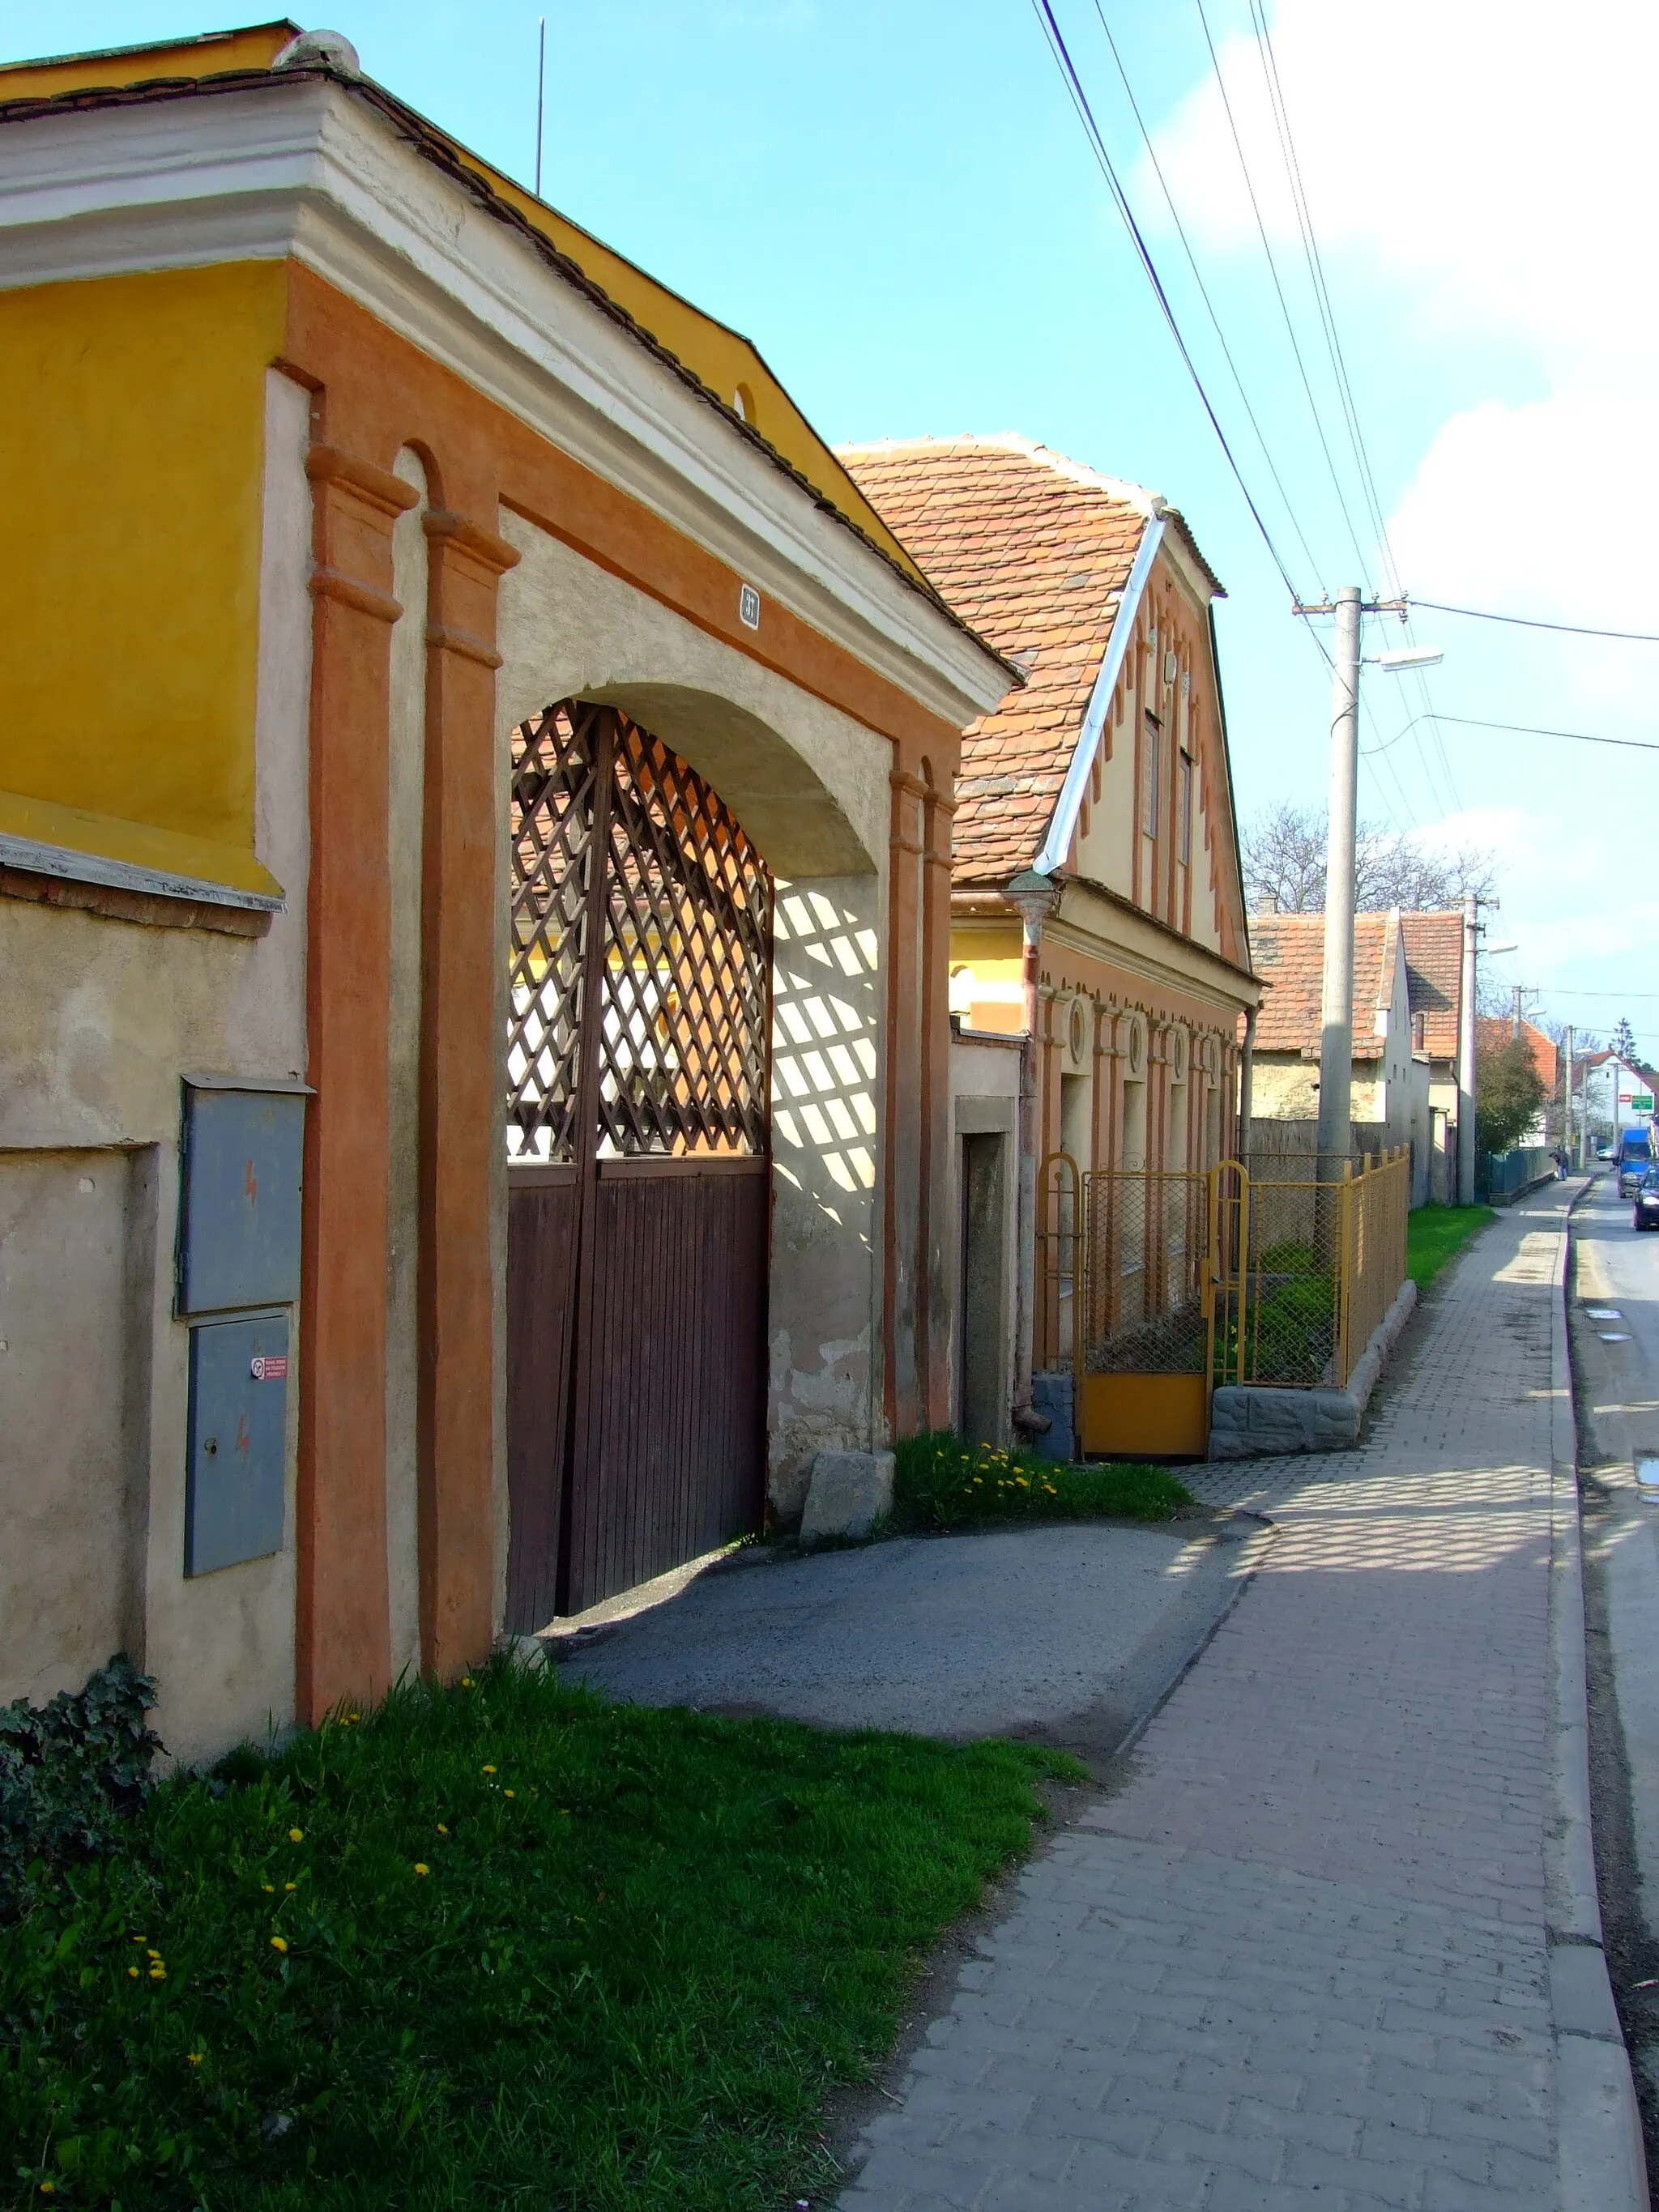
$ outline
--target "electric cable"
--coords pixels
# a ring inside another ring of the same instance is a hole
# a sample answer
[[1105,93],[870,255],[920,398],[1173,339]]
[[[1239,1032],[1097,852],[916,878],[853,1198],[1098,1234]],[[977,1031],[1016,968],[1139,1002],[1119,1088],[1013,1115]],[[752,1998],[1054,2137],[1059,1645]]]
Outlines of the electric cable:
[[1338,505],[1363,573],[1367,565],[1331,451],[1271,246],[1202,0],[1194,0],[1249,201],[1320,446],[1327,464]]
[[1659,644],[1659,634],[1642,633],[1569,623],[1472,609],[1413,597],[1409,605],[1453,616],[1562,634],[1627,641]]
[[1262,541],[1293,600],[1298,598],[1290,574],[1246,481],[1184,338],[1162,282],[1111,159],[1048,0],[1031,0],[1066,88],[1167,325]]
[[1200,297],[1206,310],[1241,401],[1297,539],[1324,596],[1329,597],[1329,591],[1293,507],[1253,406],[1182,220],[1101,0],[1095,0],[1095,9],[1147,154]]
[[[1626,749],[1659,751],[1659,742],[1628,739],[1540,726],[1516,725],[1511,722],[1442,714],[1431,709],[1434,719],[1456,726],[1477,727]],[[1389,752],[1413,726],[1409,723],[1392,738],[1378,746],[1364,749],[1363,757]]]

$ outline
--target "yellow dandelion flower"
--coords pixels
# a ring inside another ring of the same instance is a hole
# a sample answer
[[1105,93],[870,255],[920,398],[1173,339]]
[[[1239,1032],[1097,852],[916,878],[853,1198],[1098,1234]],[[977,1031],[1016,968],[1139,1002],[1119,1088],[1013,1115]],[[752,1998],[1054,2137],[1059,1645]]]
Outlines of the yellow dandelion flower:
[[481,1770],[484,1774],[494,1774],[498,1771],[494,1765],[485,1764]]
[[437,1824],[437,1831],[440,1834],[447,1835],[450,1832],[446,1825],[441,1822]]
[[193,2051],[186,2054],[187,2063],[194,2066],[201,2063],[204,2057],[204,2053],[201,2051]]
[[155,1948],[147,1947],[146,1954],[152,1960],[159,1960],[161,1954]]
[[127,1971],[130,1978],[138,1979],[139,1972],[137,1966],[130,1966]]
[[270,1947],[283,1953],[286,1953],[289,1948],[287,1940],[279,1935],[274,1935],[270,1939]]
[[296,1884],[291,1881],[284,1882],[283,1887],[285,1892],[291,1893],[296,1889]]
[[149,1978],[157,1981],[166,1978],[166,1970],[164,1966],[158,1963],[151,1966],[149,1971]]
[[268,1894],[275,1894],[274,1885],[268,1882],[262,1884],[262,1890]]
[[56,2193],[56,2183],[48,2179],[39,2184],[40,2193],[49,2196]]
[[304,1832],[297,1826],[291,1826],[289,1832],[289,1839],[292,1842],[297,1844],[304,1839]]
[[468,1687],[474,1686],[473,1678],[469,1676],[461,1678],[461,1686]]
[[503,1790],[503,1794],[505,1797],[511,1798],[515,1796],[514,1790],[510,1788]]
[[429,1873],[429,1867],[425,1863],[416,1862],[414,1865],[414,1872],[418,1876],[427,1876]]

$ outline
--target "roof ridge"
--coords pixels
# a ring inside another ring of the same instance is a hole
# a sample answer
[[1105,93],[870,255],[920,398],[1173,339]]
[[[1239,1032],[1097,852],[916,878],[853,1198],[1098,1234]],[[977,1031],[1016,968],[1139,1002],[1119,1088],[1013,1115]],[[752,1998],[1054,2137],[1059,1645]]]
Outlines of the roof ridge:
[[1009,431],[992,434],[964,433],[945,436],[930,435],[845,441],[831,448],[838,459],[915,452],[1005,452],[1021,455],[1049,469],[1054,473],[1103,493],[1137,511],[1145,521],[1154,520],[1170,511],[1162,495],[1125,479],[1107,475],[1018,433]]

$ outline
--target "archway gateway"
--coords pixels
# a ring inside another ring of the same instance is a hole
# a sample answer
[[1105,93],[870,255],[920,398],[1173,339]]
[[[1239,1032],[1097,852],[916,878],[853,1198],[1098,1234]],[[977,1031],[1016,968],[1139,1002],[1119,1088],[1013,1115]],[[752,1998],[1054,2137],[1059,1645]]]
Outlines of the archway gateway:
[[769,870],[714,789],[685,761],[613,707],[566,700],[521,725],[513,737],[510,1005],[508,1021],[507,1435],[510,1516],[506,1625],[528,1633],[758,1526],[763,1508],[770,1183],[769,1102],[773,889]]

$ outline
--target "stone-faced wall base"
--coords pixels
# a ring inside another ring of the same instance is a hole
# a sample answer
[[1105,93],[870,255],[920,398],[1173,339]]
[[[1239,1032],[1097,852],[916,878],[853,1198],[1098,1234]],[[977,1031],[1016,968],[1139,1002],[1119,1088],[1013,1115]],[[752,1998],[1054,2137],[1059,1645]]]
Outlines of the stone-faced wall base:
[[1214,1462],[1347,1449],[1358,1443],[1361,1419],[1384,1361],[1416,1304],[1417,1285],[1407,1278],[1368,1344],[1346,1389],[1299,1389],[1225,1385],[1212,1393],[1209,1458]]

